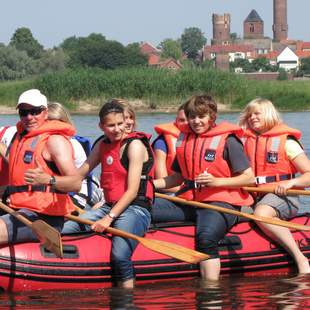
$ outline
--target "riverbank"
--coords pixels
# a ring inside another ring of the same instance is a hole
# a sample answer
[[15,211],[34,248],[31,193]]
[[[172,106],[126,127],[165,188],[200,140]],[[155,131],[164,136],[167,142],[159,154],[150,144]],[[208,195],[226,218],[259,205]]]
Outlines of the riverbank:
[[6,82],[0,83],[0,113],[15,113],[14,108],[18,97],[25,89],[38,88],[51,100],[63,103],[72,113],[81,114],[97,114],[103,102],[111,98],[121,98],[128,99],[137,112],[157,113],[174,113],[180,104],[194,94],[211,94],[219,104],[219,111],[229,112],[242,110],[247,103],[258,96],[271,100],[280,111],[310,111],[310,81],[261,81],[247,80],[242,76],[227,72],[197,69],[183,69],[176,72],[168,70],[159,70],[152,68],[132,68],[113,70],[89,69],[71,70],[50,74],[27,80]]
[[[151,109],[148,104],[145,103],[141,100],[133,100],[128,103],[132,106],[136,113],[175,113],[179,107],[177,105],[159,106],[154,109]],[[97,104],[88,103],[84,101],[77,103],[78,108],[72,109],[68,108],[71,114],[86,115],[97,115],[101,107],[99,103]],[[16,110],[15,107],[9,106],[0,106],[0,114],[5,114],[9,115],[16,114]],[[230,105],[226,105],[224,104],[218,103],[218,112],[232,112],[239,111],[236,109],[232,109]]]

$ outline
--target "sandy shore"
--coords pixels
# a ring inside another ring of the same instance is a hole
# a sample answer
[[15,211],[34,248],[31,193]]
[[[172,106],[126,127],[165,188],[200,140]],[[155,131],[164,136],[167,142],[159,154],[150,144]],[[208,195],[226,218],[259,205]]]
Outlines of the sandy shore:
[[[164,107],[160,106],[155,109],[151,109],[148,105],[139,100],[130,101],[130,105],[133,107],[136,112],[141,113],[173,113],[177,111],[178,106],[168,106]],[[100,107],[98,104],[92,104],[84,102],[79,102],[79,108],[75,110],[70,110],[70,113],[75,114],[98,114]],[[0,105],[0,114],[17,114],[15,107],[8,106],[4,106]],[[221,112],[228,112],[233,111],[229,105],[218,104],[218,110]]]

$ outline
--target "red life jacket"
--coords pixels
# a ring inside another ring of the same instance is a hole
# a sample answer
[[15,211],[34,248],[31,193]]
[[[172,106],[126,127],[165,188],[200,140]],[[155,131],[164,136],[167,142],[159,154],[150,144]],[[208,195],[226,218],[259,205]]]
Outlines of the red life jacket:
[[274,127],[270,130],[257,136],[253,131],[249,130],[245,131],[243,140],[245,151],[250,160],[252,168],[255,174],[257,183],[258,185],[268,183],[272,183],[293,178],[297,170],[287,157],[285,150],[285,145],[288,137],[290,136],[298,140],[301,138],[301,132],[295,129],[291,128],[284,124],[281,124]]
[[[227,162],[223,157],[224,150],[227,137],[232,134],[240,136],[242,132],[241,128],[235,125],[226,122],[212,128],[204,134],[197,135],[192,132],[188,133],[181,133],[178,140],[176,150],[176,154],[182,175],[186,180],[182,186],[180,192],[184,191],[180,196],[188,200],[205,201],[218,201],[227,202],[234,205],[244,206],[251,205],[253,201],[252,197],[247,193],[238,188],[231,188],[219,187],[221,188],[207,187],[195,188],[193,185],[195,177],[202,173],[206,170],[216,177],[233,177]],[[192,189],[185,191],[187,187]]]
[[154,130],[159,134],[157,135],[162,135],[166,143],[167,147],[166,166],[168,175],[172,174],[173,172],[171,168],[173,162],[175,158],[176,150],[176,142],[179,135],[180,131],[176,126],[175,123],[169,123],[165,124],[160,124],[154,127]]
[[[148,208],[150,207],[154,196],[154,192],[152,180],[154,176],[154,156],[151,148],[149,142],[150,137],[144,133],[140,132],[133,132],[121,141],[118,141],[111,143],[106,139],[102,140],[100,145],[101,163],[101,167],[102,171],[101,176],[101,186],[104,191],[104,196],[107,203],[113,205],[120,199],[127,189],[128,168],[128,164],[127,150],[131,141],[135,139],[140,139],[147,149],[149,158],[148,161],[143,164],[141,179],[139,188],[136,199],[130,204],[136,204]],[[120,149],[125,142],[126,144],[124,149],[122,158],[120,158]]]
[[[50,175],[57,175],[57,172],[53,171],[48,165],[42,154],[48,139],[52,135],[73,136],[76,130],[69,124],[59,121],[54,120],[52,121],[47,121],[37,129],[25,134],[20,122],[17,125],[18,134],[12,145],[9,154],[9,185],[7,188],[7,193],[9,196],[11,206],[16,209],[25,208],[36,212],[53,216],[62,216],[69,213],[74,210],[74,206],[69,196],[65,193],[53,189],[48,185],[26,185],[24,179],[24,174],[26,170],[36,168],[36,161],[40,164],[43,170]],[[71,144],[68,138],[68,142]],[[72,157],[73,159],[73,150]]]

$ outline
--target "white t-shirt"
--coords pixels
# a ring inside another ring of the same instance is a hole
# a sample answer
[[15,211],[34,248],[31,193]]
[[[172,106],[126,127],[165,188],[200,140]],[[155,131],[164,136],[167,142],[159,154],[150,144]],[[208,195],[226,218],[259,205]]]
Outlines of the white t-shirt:
[[[12,126],[8,127],[5,131],[5,132],[3,136],[2,135],[1,142],[2,142],[8,147],[10,144],[13,137],[17,130],[16,126]],[[2,130],[6,127],[0,127],[0,132],[2,132]]]
[[[73,138],[71,138],[70,141],[72,145],[74,153],[74,162],[76,167],[79,168],[84,163],[87,158],[86,154],[83,147],[80,143],[80,142]],[[84,179],[82,182],[80,193],[87,195],[88,194],[87,189],[87,180]]]

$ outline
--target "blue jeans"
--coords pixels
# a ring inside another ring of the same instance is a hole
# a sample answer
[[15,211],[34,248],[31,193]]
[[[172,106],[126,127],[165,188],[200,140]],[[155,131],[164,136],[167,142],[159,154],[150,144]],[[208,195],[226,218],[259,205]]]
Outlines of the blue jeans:
[[[222,238],[223,239],[232,226],[237,222],[237,216],[216,211],[208,209],[196,208],[191,206],[181,205],[172,202],[161,198],[155,198],[152,210],[152,219],[153,223],[166,222],[189,221],[196,222],[196,233],[195,237],[196,249],[201,252],[208,254],[212,258],[219,258],[218,243]],[[222,202],[208,202],[208,204],[212,204],[234,210],[238,210],[238,207]]]
[[[133,265],[131,259],[133,253],[138,243],[137,241],[116,236],[112,236],[112,243],[111,258],[110,262],[115,281],[126,281],[135,277]],[[151,218],[149,211],[142,207],[135,205],[131,205],[118,216],[112,224],[113,227],[121,230],[141,236],[144,236],[150,224]],[[110,212],[111,208],[109,205],[105,204],[97,210],[91,210],[84,213],[79,217],[94,221],[101,219]],[[75,233],[83,231],[92,231],[89,225],[82,225],[73,221],[66,221],[61,234],[66,234]]]

